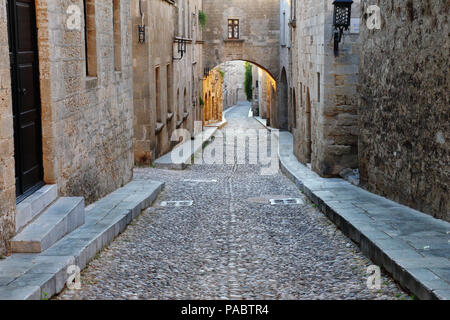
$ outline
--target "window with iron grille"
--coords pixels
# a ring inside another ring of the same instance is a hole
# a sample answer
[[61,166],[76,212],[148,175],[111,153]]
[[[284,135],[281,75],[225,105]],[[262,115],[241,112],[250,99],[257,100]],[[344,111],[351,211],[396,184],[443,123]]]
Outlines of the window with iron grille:
[[229,19],[228,22],[228,39],[239,39],[239,34],[240,33],[239,26],[239,20],[237,19]]

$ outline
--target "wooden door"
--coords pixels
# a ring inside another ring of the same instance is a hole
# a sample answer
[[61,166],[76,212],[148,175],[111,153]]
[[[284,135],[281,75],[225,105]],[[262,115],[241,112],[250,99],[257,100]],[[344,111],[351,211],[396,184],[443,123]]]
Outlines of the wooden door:
[[9,44],[10,52],[12,97],[13,107],[16,181],[16,195],[18,202],[43,185],[41,120],[37,46],[36,17],[34,0],[7,0]]

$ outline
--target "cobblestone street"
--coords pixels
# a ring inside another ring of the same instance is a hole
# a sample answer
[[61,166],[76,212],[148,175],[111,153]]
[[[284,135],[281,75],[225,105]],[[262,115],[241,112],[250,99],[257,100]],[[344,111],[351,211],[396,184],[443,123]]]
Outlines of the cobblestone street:
[[[297,188],[293,183],[280,172],[271,176],[260,175],[260,165],[236,164],[230,165],[192,165],[183,171],[175,171],[146,168],[135,169],[135,179],[148,179],[166,182],[165,187],[151,208],[143,212],[112,245],[98,255],[82,273],[82,289],[78,291],[65,290],[55,299],[410,299],[387,275],[383,274],[381,291],[367,289],[367,267],[372,264],[349,239],[340,232]],[[241,128],[264,129],[254,118],[248,118],[249,106],[240,105],[227,113],[228,126],[222,131]],[[162,207],[161,201],[193,200],[193,205],[184,207]],[[300,198],[303,204],[271,205],[269,199]],[[219,145],[234,143],[218,136],[204,151]]]

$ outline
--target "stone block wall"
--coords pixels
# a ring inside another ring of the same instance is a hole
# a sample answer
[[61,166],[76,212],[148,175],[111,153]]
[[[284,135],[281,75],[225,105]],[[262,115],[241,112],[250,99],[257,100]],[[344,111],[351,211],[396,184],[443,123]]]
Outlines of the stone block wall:
[[225,74],[224,78],[223,105],[224,109],[225,109],[234,105],[239,101],[247,101],[244,90],[245,73],[244,62],[242,61],[229,61],[218,66]]
[[[371,191],[450,222],[450,202],[449,198],[450,172],[450,163],[449,144],[450,139],[449,62],[449,25],[448,20],[450,8],[448,1],[441,0],[431,1],[381,1],[363,1],[361,29],[360,83],[359,118],[360,137],[359,142],[359,161],[362,183]],[[364,26],[367,20],[366,7],[374,3],[381,8],[381,30],[370,30]]]
[[280,72],[277,76],[278,85],[277,96],[277,106],[272,114],[272,125],[278,129],[287,130],[289,127],[289,123],[292,116],[289,101],[290,73],[289,56],[291,49],[291,40],[289,23],[291,15],[291,1],[285,0],[280,0],[280,62]]
[[[294,59],[292,63],[292,84],[296,90],[297,123],[294,138],[294,151],[299,160],[304,163],[311,163],[313,170],[323,176],[337,176],[344,168],[356,168],[358,164],[357,142],[358,138],[357,99],[359,34],[351,30],[345,32],[343,40],[340,44],[340,57],[334,57],[333,50],[333,8],[332,1],[318,0],[297,1],[296,8],[296,15],[295,42],[292,48]],[[352,18],[359,20],[360,14],[360,1],[356,0],[353,5]]]
[[223,115],[223,89],[224,79],[219,71],[216,68],[210,71],[208,75],[203,81],[204,106],[203,107],[203,123],[204,125],[223,121],[222,113]]
[[[273,77],[277,77],[279,73],[280,41],[280,0],[229,0],[225,1],[209,0],[203,0],[203,4],[207,17],[207,23],[203,34],[205,42],[204,49],[204,59],[206,67],[212,68],[224,62],[234,60],[241,60],[250,62],[260,66],[268,71]],[[240,35],[239,40],[228,40],[228,19],[239,19],[240,25]]]
[[16,200],[15,200],[14,149],[13,128],[12,109],[11,92],[8,37],[7,19],[6,8],[6,0],[0,0],[0,256],[6,253],[9,239],[14,235],[15,229],[14,225]]
[[[202,121],[202,113],[199,101],[201,95],[203,70],[202,57],[202,31],[198,21],[198,13],[202,6],[201,0],[190,1],[184,0],[175,1],[163,0],[143,1],[147,39],[143,44],[138,43],[137,29],[141,22],[139,0],[132,0],[133,29],[133,58],[134,80],[134,128],[135,132],[134,143],[134,155],[136,163],[147,164],[171,150],[178,141],[172,141],[172,136],[175,130],[183,128],[194,134],[194,120]],[[181,58],[175,38],[186,42],[186,51]]]
[[[133,134],[131,32],[131,23],[130,2],[120,0],[120,36],[115,38],[113,30],[113,4],[109,1],[94,1],[95,17],[91,17],[96,36],[95,49],[96,58],[95,69],[88,72],[95,76],[87,76],[84,37],[84,18],[80,29],[69,30],[66,23],[68,16],[66,12],[69,5],[77,5],[83,13],[83,1],[79,0],[67,1],[37,0],[37,18],[42,109],[44,173],[45,183],[58,183],[60,195],[83,196],[88,204],[132,180],[133,156],[132,142]],[[115,53],[114,46],[120,46],[120,70],[116,70]]]
[[[116,29],[120,24],[120,32],[113,32],[113,2],[89,0],[94,9],[90,16],[90,29],[96,40],[88,42],[91,47],[90,56],[90,76],[87,75],[83,6],[83,0],[62,1],[50,0],[36,0],[36,11],[41,107],[44,182],[48,184],[58,184],[60,196],[83,196],[90,203],[111,192],[131,180],[133,165],[133,150],[132,146],[133,128],[131,37],[131,22],[130,5],[128,1],[116,2]],[[0,187],[0,254],[5,251],[7,240],[13,236],[16,198],[15,194],[12,107],[11,103],[8,38],[5,0],[0,0]],[[69,16],[67,10],[70,5],[78,6],[80,15],[78,27],[70,28],[67,23]]]
[[276,99],[277,85],[275,79],[272,78],[269,73],[262,69],[257,67],[258,81],[259,113],[260,117],[267,120],[267,124],[271,125],[272,118],[271,117],[273,114],[273,109],[276,108]]

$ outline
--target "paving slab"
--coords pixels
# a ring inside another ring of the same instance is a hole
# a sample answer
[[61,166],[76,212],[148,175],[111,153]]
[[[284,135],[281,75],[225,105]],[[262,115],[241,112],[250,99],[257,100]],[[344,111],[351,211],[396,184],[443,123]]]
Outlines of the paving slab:
[[450,223],[435,218],[359,188],[342,179],[329,179],[323,178],[298,161],[293,153],[293,136],[288,132],[279,132],[279,156],[281,169],[335,224],[355,242],[360,245],[362,251],[377,264],[391,274],[395,280],[417,297],[421,299],[450,299]]
[[14,254],[4,260],[0,260],[0,300],[47,299],[60,292],[64,287],[69,276],[67,272],[68,266],[75,265],[82,269],[94,258],[97,253],[112,242],[126,227],[133,220],[133,213],[149,207],[162,189],[164,184],[160,182],[147,180],[135,180],[95,203],[90,210],[86,212],[86,223],[61,239],[48,249],[40,253],[24,254]]

